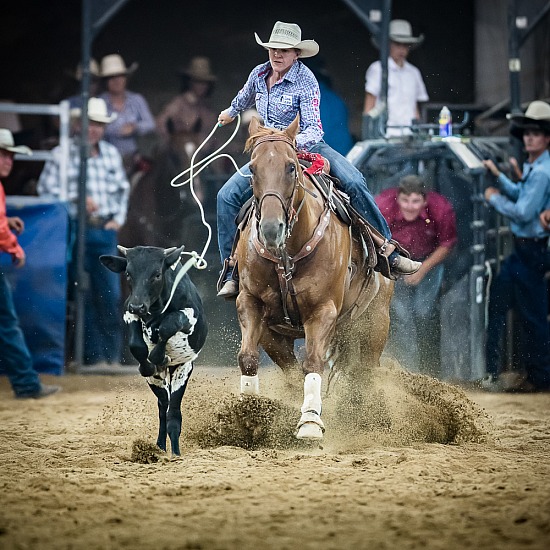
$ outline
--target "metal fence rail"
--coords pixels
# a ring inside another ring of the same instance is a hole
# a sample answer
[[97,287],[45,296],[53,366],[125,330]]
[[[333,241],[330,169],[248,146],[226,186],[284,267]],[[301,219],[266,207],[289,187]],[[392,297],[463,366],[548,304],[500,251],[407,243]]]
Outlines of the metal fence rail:
[[[5,102],[0,102],[0,112],[23,114],[28,114],[52,116],[59,116],[59,135],[60,157],[59,161],[60,171],[60,200],[67,201],[68,179],[69,145],[70,123],[70,111],[69,102],[65,100],[57,104],[20,104]],[[53,153],[49,150],[33,150],[32,156],[16,154],[15,157],[17,160],[30,161],[46,161],[53,158]]]

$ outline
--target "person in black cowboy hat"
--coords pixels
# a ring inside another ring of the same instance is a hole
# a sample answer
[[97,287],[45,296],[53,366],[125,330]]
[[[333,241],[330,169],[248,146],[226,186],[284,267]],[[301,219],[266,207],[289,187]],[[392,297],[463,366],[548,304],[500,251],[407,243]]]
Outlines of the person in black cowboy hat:
[[[534,101],[528,107],[525,115],[507,115],[511,122],[510,132],[515,136],[522,139],[528,157],[523,168],[523,178],[517,183],[513,182],[497,168],[492,160],[484,160],[484,165],[497,179],[498,187],[490,186],[485,190],[485,199],[496,210],[510,220],[510,226],[514,240],[514,251],[503,261],[499,272],[491,285],[489,301],[489,315],[486,350],[486,367],[488,375],[482,384],[487,389],[515,391],[546,391],[550,389],[550,336],[547,318],[548,310],[547,283],[545,277],[549,230],[540,223],[541,212],[550,208],[550,105],[542,101]],[[499,378],[502,362],[502,341],[507,313],[513,307],[518,315],[521,332],[519,355],[524,371],[512,385],[506,386]]]

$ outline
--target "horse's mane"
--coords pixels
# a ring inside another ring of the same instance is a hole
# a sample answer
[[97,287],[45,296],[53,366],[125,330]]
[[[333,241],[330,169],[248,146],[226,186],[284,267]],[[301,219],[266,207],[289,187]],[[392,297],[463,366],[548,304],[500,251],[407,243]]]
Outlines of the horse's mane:
[[255,142],[258,138],[271,135],[286,135],[284,131],[273,128],[268,128],[263,126],[259,126],[258,131],[252,135],[246,140],[245,145],[244,152],[247,153],[251,152],[253,148]]

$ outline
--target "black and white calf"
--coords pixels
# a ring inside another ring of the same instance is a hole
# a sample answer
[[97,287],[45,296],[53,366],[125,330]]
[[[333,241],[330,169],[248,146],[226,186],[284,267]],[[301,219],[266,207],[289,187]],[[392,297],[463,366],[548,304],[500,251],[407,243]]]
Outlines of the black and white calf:
[[166,249],[148,246],[138,246],[131,248],[118,246],[123,257],[106,255],[100,257],[101,264],[116,273],[125,273],[131,293],[125,303],[124,321],[128,326],[130,352],[139,362],[139,370],[158,399],[159,417],[160,424],[157,445],[165,452],[167,434],[170,439],[172,454],[180,455],[179,440],[181,429],[181,402],[193,368],[193,363],[204,344],[207,334],[207,325],[200,295],[187,273],[182,277],[170,301],[174,281],[182,266],[180,259],[183,247]]

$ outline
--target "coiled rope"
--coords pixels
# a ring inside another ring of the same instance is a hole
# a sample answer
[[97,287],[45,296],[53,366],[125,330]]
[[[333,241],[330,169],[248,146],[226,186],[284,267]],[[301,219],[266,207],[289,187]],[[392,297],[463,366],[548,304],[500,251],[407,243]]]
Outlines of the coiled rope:
[[[235,129],[227,141],[212,153],[195,164],[195,160],[199,152],[222,125],[216,123],[210,133],[194,152],[191,159],[189,168],[180,173],[171,180],[170,185],[173,187],[179,187],[189,184],[192,195],[200,210],[202,224],[206,227],[208,234],[205,246],[200,254],[195,251],[187,252],[182,250],[182,255],[189,255],[190,257],[185,263],[177,274],[172,286],[171,292],[168,300],[162,311],[163,314],[170,304],[179,283],[186,273],[193,267],[201,270],[206,268],[208,264],[204,257],[211,241],[212,235],[212,228],[205,218],[204,209],[202,204],[195,192],[194,185],[194,177],[216,160],[224,157],[230,160],[238,173],[244,177],[250,178],[251,176],[241,172],[234,159],[228,154],[224,153],[220,153],[235,137],[240,127],[241,117],[237,114],[237,121]],[[189,173],[189,178],[181,182],[177,181]],[[202,167],[195,172],[195,168]]]

